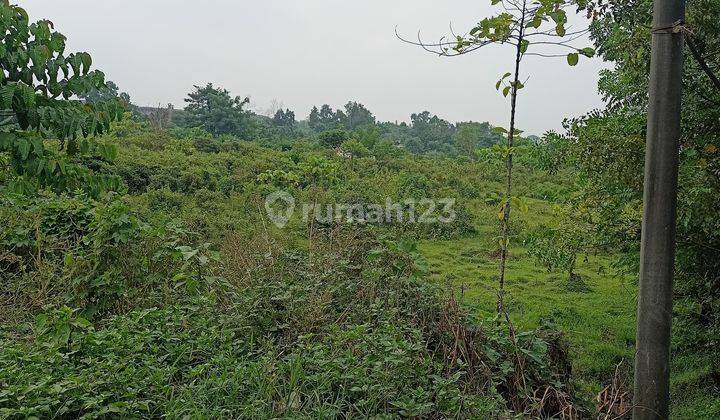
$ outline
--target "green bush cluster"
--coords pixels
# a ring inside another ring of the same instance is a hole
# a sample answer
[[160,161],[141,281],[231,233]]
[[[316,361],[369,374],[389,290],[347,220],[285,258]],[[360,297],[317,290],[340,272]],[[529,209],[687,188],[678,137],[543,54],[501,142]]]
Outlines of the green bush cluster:
[[[565,351],[561,339],[542,330],[520,336],[524,371],[529,381],[527,389],[514,389],[515,356],[507,333],[491,324],[481,327],[443,301],[441,289],[420,279],[424,265],[412,246],[405,243],[379,242],[370,232],[358,236],[354,228],[321,245],[311,262],[305,253],[274,242],[269,255],[260,238],[253,242],[237,237],[226,243],[225,260],[215,271],[225,275],[223,281],[212,281],[210,276],[200,276],[204,293],[194,294],[174,287],[175,301],[157,307],[136,302],[92,322],[82,310],[61,306],[40,311],[25,340],[17,340],[18,331],[4,330],[0,336],[3,350],[0,354],[0,415],[12,417],[160,417],[268,417],[289,416],[310,417],[347,415],[374,416],[484,417],[517,409],[511,402],[568,379],[567,361],[552,359],[553,352]],[[472,340],[474,354],[452,354],[460,343],[457,331],[464,331],[465,340]],[[183,260],[189,254],[195,255],[191,249],[183,249]]]
[[[0,169],[0,319],[0,417],[318,417],[357,416],[475,418],[519,413],[551,417],[561,408],[537,403],[533,396],[551,390],[565,401],[573,401],[566,343],[554,329],[545,327],[513,336],[496,320],[480,323],[468,316],[449,293],[423,279],[427,266],[410,239],[456,239],[476,232],[477,218],[496,205],[481,200],[501,190],[502,176],[492,162],[412,155],[381,139],[369,129],[337,134],[345,140],[329,146],[316,139],[286,138],[286,146],[270,148],[226,134],[213,136],[198,128],[159,130],[128,114],[125,120],[114,124],[114,133],[91,139],[86,148],[75,151],[71,160],[91,179],[114,179],[114,185],[79,189],[59,176],[53,188],[14,189],[19,173],[7,164]],[[281,231],[267,224],[262,209],[265,195],[280,188],[290,191],[299,202],[383,204],[387,201],[455,198],[456,219],[451,223],[331,224],[306,227],[296,221]],[[529,169],[519,171],[520,182],[547,178]]]

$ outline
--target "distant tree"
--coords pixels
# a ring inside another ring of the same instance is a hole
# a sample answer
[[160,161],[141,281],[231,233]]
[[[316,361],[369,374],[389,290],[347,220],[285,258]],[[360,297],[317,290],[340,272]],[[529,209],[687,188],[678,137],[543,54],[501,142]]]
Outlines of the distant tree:
[[435,115],[431,115],[427,110],[418,114],[411,114],[411,133],[417,140],[408,146],[408,150],[418,153],[426,153],[431,151],[442,152],[448,152],[452,150],[452,141],[455,130],[454,126],[450,123],[440,118]]
[[341,110],[334,111],[329,105],[325,104],[318,110],[318,107],[313,107],[308,118],[308,123],[311,129],[316,132],[319,133],[330,130],[338,129],[345,126],[346,116]]
[[319,136],[319,141],[322,146],[328,148],[335,148],[339,147],[342,143],[350,138],[350,134],[346,131],[341,129],[336,129],[323,132]]
[[334,114],[334,118],[333,122],[335,126],[341,128],[347,126],[347,116],[342,110],[338,109],[339,110],[336,110]]
[[296,123],[295,117],[295,113],[288,109],[282,110],[284,109],[280,109],[275,112],[272,121],[274,126],[279,127],[288,128],[292,128]]
[[320,127],[321,131],[324,131],[333,129],[338,128],[340,122],[338,120],[338,116],[332,109],[329,105],[325,104],[321,106],[319,114]]
[[557,226],[553,227],[542,225],[527,235],[525,244],[529,254],[536,258],[538,263],[550,271],[559,270],[565,272],[568,277],[568,289],[575,291],[587,291],[588,289],[581,276],[575,272],[577,265],[577,256],[586,250],[588,245],[585,240],[591,228],[577,213],[573,208],[561,206],[558,210],[558,221]]
[[531,144],[532,144],[536,145],[541,143],[543,139],[536,135],[529,135],[524,138]]
[[374,125],[375,123],[375,118],[371,112],[363,105],[357,102],[349,102],[344,106],[345,110],[344,114],[345,118],[344,124],[347,129],[352,130],[365,126]]
[[407,123],[403,122],[399,123],[395,122],[382,122],[375,125],[380,134],[380,140],[390,143],[395,148],[402,148],[413,153],[423,153],[423,152],[420,140],[413,135],[410,128]]
[[157,130],[163,130],[168,128],[172,120],[172,116],[174,109],[173,104],[167,104],[167,106],[163,107],[159,105],[146,114],[151,127]]
[[187,111],[183,109],[175,109],[171,116],[171,126],[177,128],[188,128],[193,127],[193,119]]
[[211,82],[204,87],[194,86],[196,91],[189,93],[185,100],[188,104],[185,109],[187,116],[186,123],[193,127],[200,127],[212,134],[217,136],[225,134],[230,134],[242,137],[248,137],[251,133],[252,124],[249,118],[249,112],[242,108],[249,103],[249,98],[231,97],[229,91],[219,88],[215,88]]
[[320,131],[319,128],[320,125],[319,112],[318,108],[314,105],[307,119],[308,126],[314,131]]
[[398,148],[392,141],[381,139],[373,145],[371,152],[373,156],[380,160],[385,160],[397,157],[403,153],[402,149]]
[[493,131],[489,123],[466,122],[458,124],[458,128],[454,138],[454,144],[457,149],[469,157],[474,158],[476,149],[490,147],[502,141],[504,137]]
[[381,136],[380,130],[376,124],[371,125],[366,125],[354,130],[355,136],[362,144],[368,148],[373,148],[376,143],[380,140]]
[[475,158],[475,151],[479,148],[480,140],[480,134],[476,126],[468,124],[463,124],[458,130],[455,136],[454,143],[457,149],[467,156],[473,159]]

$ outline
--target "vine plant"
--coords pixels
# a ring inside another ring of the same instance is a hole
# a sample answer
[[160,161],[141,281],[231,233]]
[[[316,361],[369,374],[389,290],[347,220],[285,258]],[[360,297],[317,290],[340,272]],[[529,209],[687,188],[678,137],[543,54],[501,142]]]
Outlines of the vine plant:
[[516,113],[518,93],[525,85],[520,76],[522,63],[526,57],[535,56],[550,58],[565,58],[570,66],[576,66],[581,56],[592,57],[596,53],[593,48],[575,46],[587,32],[587,28],[570,32],[567,20],[568,10],[577,12],[583,8],[575,2],[564,0],[491,0],[492,5],[502,8],[500,13],[483,19],[465,34],[459,35],[454,33],[452,38],[444,37],[434,43],[424,42],[419,34],[415,42],[398,35],[401,40],[420,47],[429,52],[445,57],[464,55],[491,44],[507,45],[514,49],[515,53],[513,71],[505,73],[496,83],[496,90],[501,91],[504,97],[510,96],[510,115],[509,128],[495,127],[496,131],[504,136],[506,143],[504,150],[506,167],[505,192],[498,215],[500,223],[500,258],[498,279],[497,308],[498,314],[505,314],[505,276],[511,232],[510,226],[511,204],[521,208],[525,207],[519,198],[512,196],[513,147],[515,137],[522,133],[516,127]]

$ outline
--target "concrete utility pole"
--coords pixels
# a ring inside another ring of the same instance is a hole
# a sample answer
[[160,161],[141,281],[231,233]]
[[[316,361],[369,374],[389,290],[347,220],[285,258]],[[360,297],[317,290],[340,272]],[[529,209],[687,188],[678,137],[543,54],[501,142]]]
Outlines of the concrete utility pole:
[[669,413],[670,340],[672,311],[672,290],[675,250],[676,213],[681,104],[683,29],[685,14],[685,0],[655,0],[653,11],[652,51],[649,90],[649,104],[646,149],[644,188],[644,208],[642,230],[639,302],[638,300],[633,419],[668,419]]

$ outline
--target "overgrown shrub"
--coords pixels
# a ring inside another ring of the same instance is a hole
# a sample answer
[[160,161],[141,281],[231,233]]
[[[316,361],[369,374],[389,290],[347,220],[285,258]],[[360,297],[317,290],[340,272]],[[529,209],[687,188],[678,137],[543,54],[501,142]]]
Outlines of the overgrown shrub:
[[[187,296],[162,308],[139,308],[93,323],[66,306],[41,312],[27,341],[0,334],[3,350],[0,354],[0,415],[14,417],[36,416],[193,417],[311,417],[355,414],[359,416],[486,417],[520,411],[530,415],[550,415],[573,409],[571,391],[566,385],[569,373],[566,351],[560,336],[545,329],[518,335],[515,344],[498,324],[476,325],[451,298],[446,304],[443,291],[421,279],[425,263],[410,244],[377,240],[368,230],[338,229],[309,254],[288,248],[276,239],[260,236],[250,242],[240,237],[229,237],[221,270],[227,280],[211,285],[213,292]],[[554,392],[544,403],[535,396]]]

